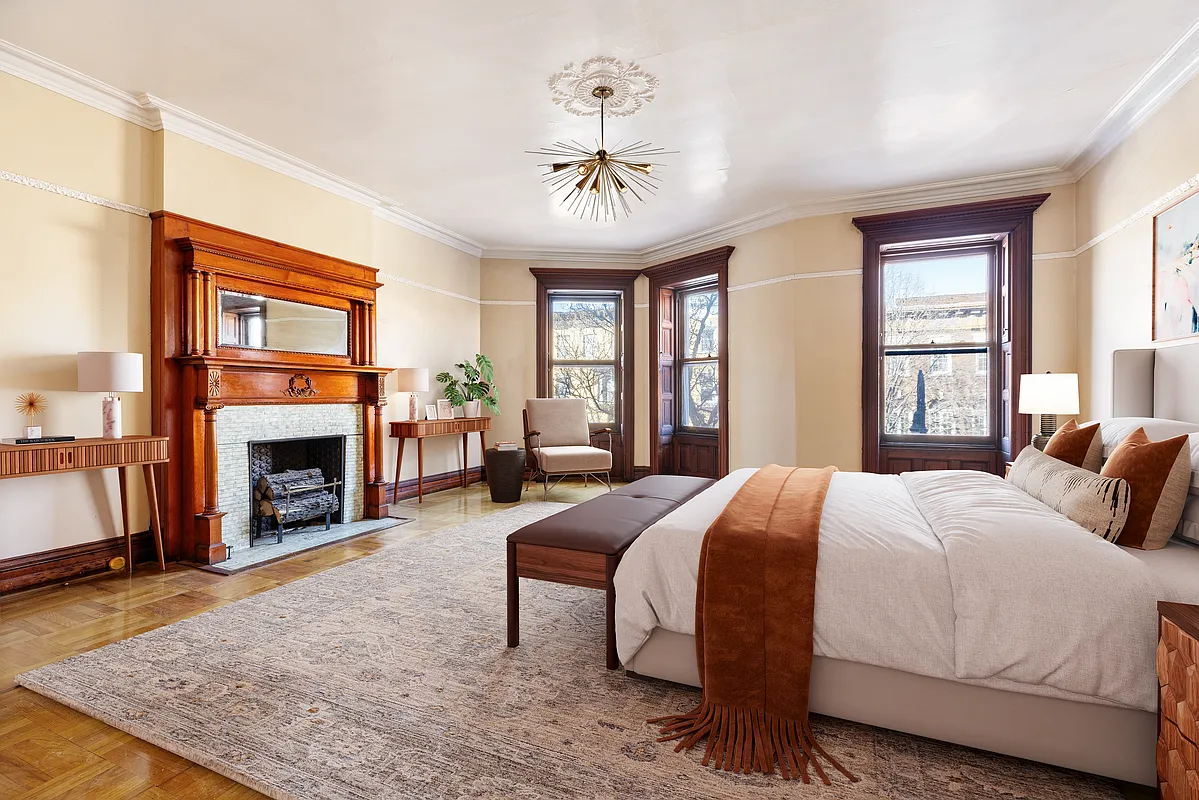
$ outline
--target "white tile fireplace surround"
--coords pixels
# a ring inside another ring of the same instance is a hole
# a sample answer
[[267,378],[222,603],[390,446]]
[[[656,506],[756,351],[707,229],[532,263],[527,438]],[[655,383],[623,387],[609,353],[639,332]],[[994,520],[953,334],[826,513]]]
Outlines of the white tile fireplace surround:
[[251,521],[249,505],[250,462],[249,442],[261,440],[345,436],[345,446],[343,522],[359,521],[364,517],[363,486],[363,406],[356,404],[298,404],[288,405],[227,406],[217,413],[218,495],[220,508],[225,514],[222,524],[222,539],[228,547],[238,550],[249,547]]

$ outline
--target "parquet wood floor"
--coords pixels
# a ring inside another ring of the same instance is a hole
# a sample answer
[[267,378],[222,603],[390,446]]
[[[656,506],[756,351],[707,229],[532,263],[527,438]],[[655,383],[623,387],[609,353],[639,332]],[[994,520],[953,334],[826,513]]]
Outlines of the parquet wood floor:
[[[0,599],[0,799],[45,800],[52,798],[95,798],[99,800],[237,800],[264,796],[224,777],[16,685],[12,678],[21,672],[148,631],[362,557],[511,506],[492,503],[483,485],[464,490],[454,489],[427,496],[420,506],[413,499],[393,507],[393,513],[416,517],[415,522],[306,553],[229,577],[172,564],[164,574],[153,564],[140,565],[133,575],[103,575],[68,584],[35,590]],[[580,502],[603,491],[601,486],[563,483],[549,496],[551,501]],[[540,491],[528,490],[527,499],[540,499]]]

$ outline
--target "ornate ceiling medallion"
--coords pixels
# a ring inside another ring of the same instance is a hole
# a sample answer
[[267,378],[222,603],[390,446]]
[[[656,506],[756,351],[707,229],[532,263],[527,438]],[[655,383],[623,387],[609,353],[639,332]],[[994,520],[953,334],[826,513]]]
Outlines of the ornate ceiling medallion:
[[547,148],[529,153],[548,156],[556,160],[540,165],[549,169],[543,180],[551,186],[551,193],[565,192],[562,203],[581,218],[596,221],[615,219],[621,210],[626,217],[632,212],[625,196],[629,192],[640,201],[645,201],[638,189],[650,193],[655,192],[660,179],[652,174],[654,166],[662,166],[646,159],[667,153],[665,149],[640,141],[608,151],[604,141],[604,105],[614,90],[606,86],[597,86],[592,90],[600,105],[600,136],[594,153],[576,141],[556,143]]
[[[619,117],[632,116],[653,99],[659,80],[642,69],[634,62],[623,62],[616,58],[607,56],[588,58],[577,70],[572,62],[549,79],[548,83],[553,95],[553,103],[561,105],[569,113],[579,116],[595,116],[605,113],[609,116]],[[595,92],[600,87],[607,88],[606,106]]]
[[633,63],[625,63],[611,57],[596,57],[588,60],[577,71],[571,64],[550,79],[549,84],[554,94],[553,100],[575,116],[600,116],[600,134],[593,151],[576,140],[555,142],[551,147],[527,152],[550,157],[552,162],[540,164],[547,169],[543,181],[551,186],[551,194],[564,193],[562,204],[581,218],[596,221],[607,221],[632,212],[625,195],[629,194],[644,202],[642,192],[654,194],[660,180],[653,172],[654,167],[662,165],[650,159],[671,152],[642,141],[623,146],[619,143],[610,151],[606,148],[604,125],[606,115],[631,116],[652,100],[658,81]]

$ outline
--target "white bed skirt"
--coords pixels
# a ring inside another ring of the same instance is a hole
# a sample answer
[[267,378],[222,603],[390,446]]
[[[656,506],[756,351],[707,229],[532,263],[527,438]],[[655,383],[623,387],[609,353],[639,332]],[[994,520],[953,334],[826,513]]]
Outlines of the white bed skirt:
[[[812,712],[1149,786],[1156,785],[1155,747],[1158,721],[1155,714],[1139,710],[1013,692],[923,676],[881,667],[817,656],[813,660],[810,707]],[[699,686],[694,637],[657,628],[626,667],[635,674]]]

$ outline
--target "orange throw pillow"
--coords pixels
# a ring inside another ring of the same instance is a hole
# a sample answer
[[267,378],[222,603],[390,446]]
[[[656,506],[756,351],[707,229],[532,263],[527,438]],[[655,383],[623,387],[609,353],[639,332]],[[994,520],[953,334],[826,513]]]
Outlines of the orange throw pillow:
[[1190,454],[1186,435],[1158,442],[1150,442],[1143,428],[1138,428],[1121,442],[1103,467],[1101,476],[1125,478],[1131,488],[1131,510],[1117,544],[1148,550],[1160,549],[1165,546],[1178,524],[1188,494],[1190,474]]
[[1102,438],[1100,434],[1100,424],[1096,423],[1080,428],[1073,419],[1056,431],[1043,450],[1045,454],[1071,465],[1098,473],[1102,465]]

